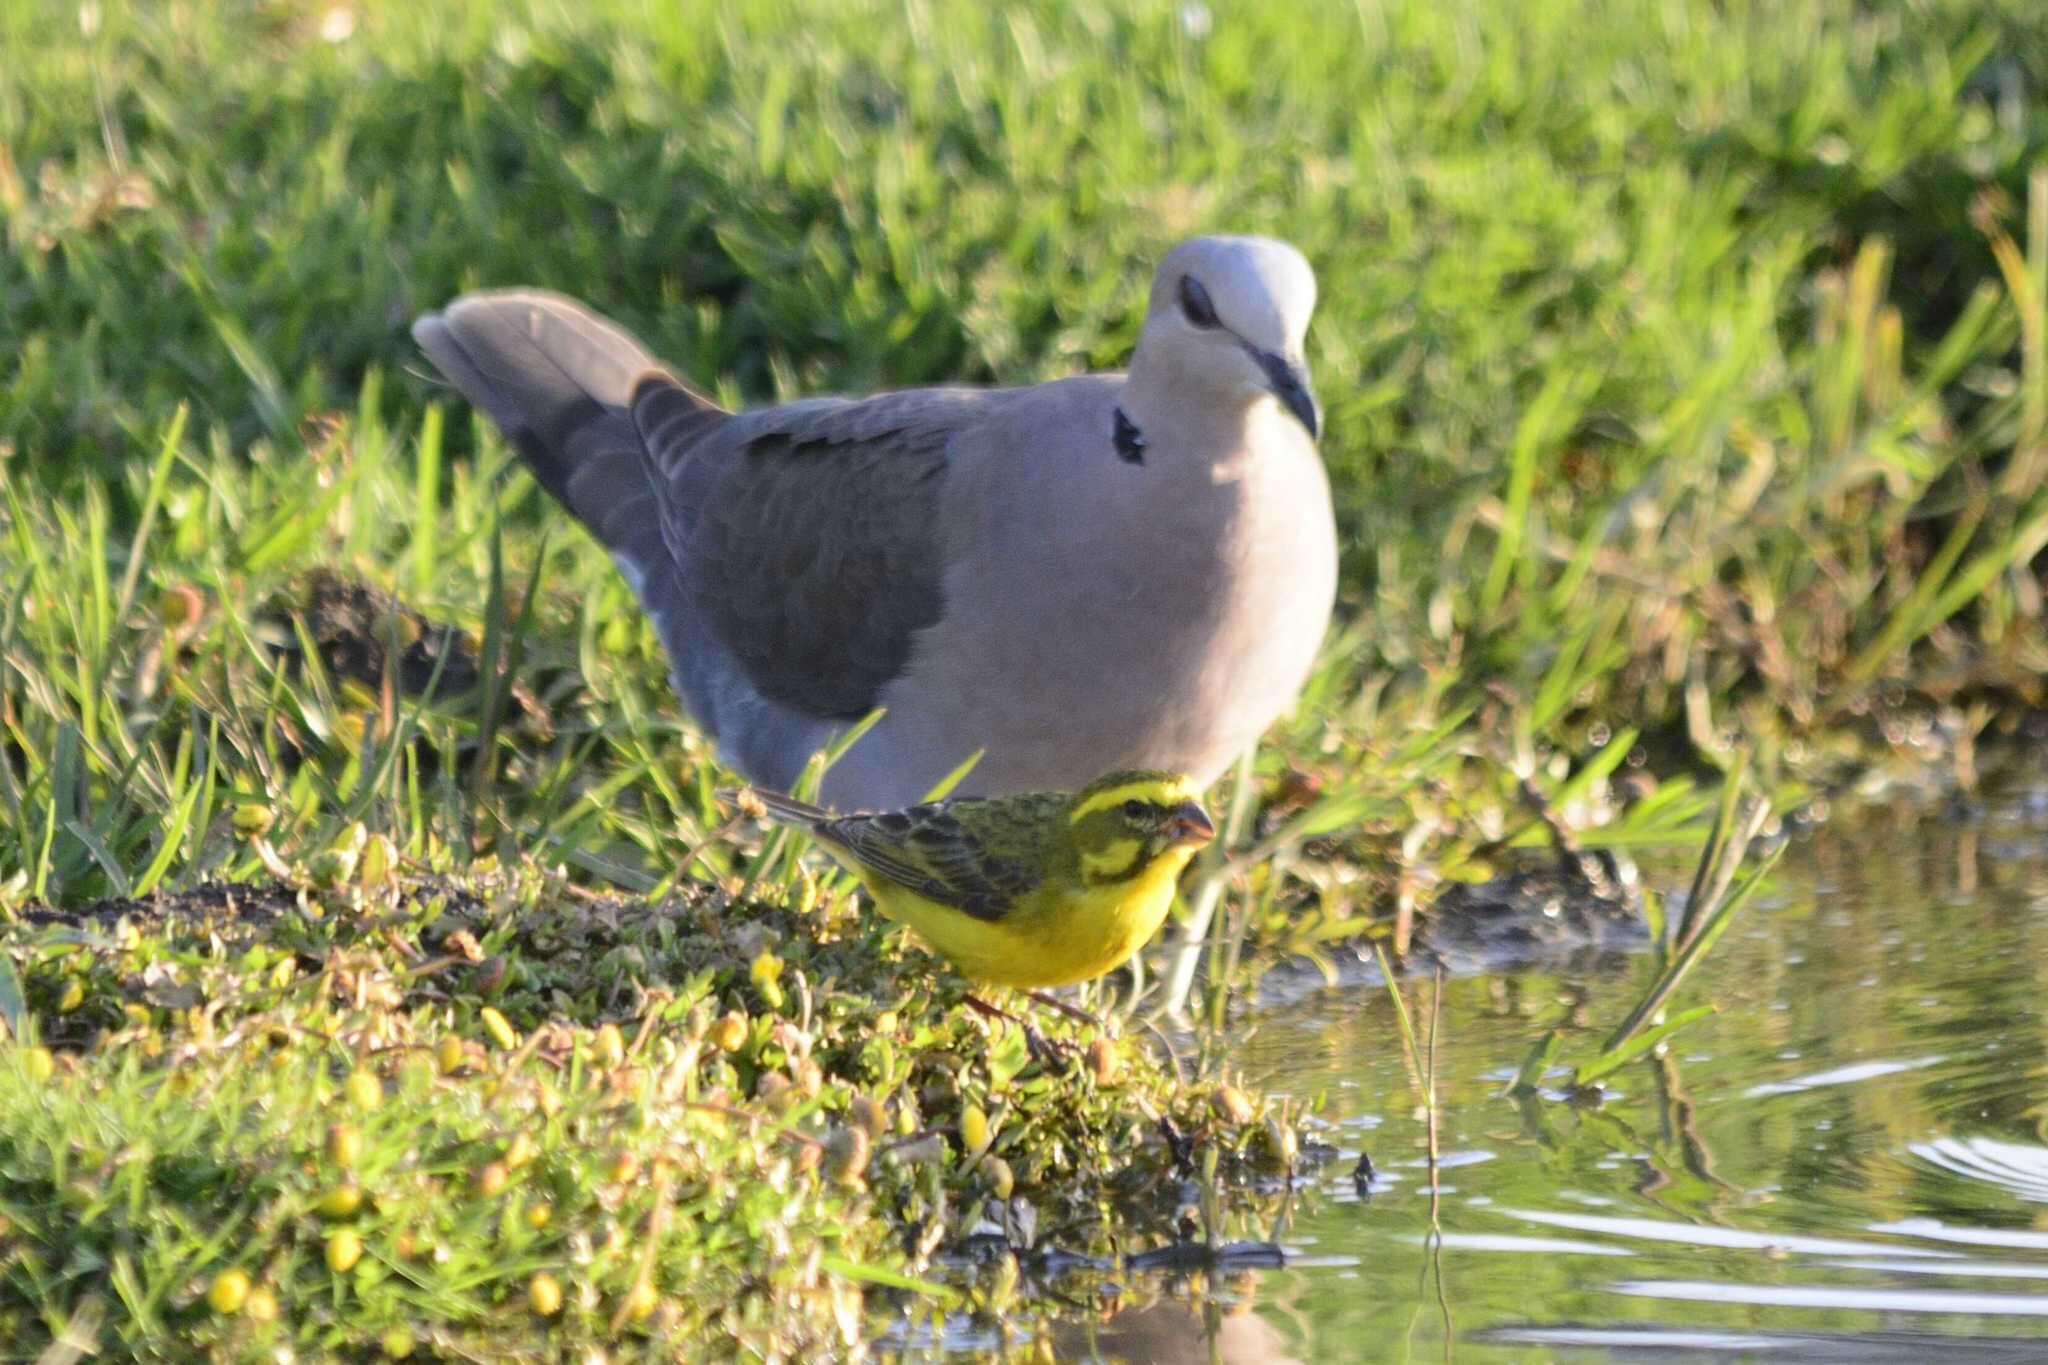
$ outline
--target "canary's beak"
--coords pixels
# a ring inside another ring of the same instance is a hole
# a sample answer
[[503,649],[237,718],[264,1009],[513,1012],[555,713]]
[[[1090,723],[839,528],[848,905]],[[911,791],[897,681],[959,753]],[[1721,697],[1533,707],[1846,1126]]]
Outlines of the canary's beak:
[[1199,804],[1193,801],[1182,802],[1174,809],[1163,828],[1164,835],[1173,844],[1200,846],[1210,841],[1215,835],[1215,828],[1209,816]]

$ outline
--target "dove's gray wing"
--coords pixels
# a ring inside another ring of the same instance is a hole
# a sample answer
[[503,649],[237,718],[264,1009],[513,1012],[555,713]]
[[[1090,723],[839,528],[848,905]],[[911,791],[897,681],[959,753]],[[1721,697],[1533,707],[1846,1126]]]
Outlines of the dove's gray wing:
[[732,414],[674,378],[628,333],[567,298],[535,289],[470,295],[416,322],[413,334],[444,374],[497,423],[539,480],[611,550],[661,633],[684,701],[734,765],[759,783],[791,786],[811,752],[876,705],[883,686],[902,671],[915,633],[941,614],[944,555],[938,497],[953,436],[988,401],[990,390],[920,390],[855,400],[817,399]]
[[663,375],[645,377],[633,405],[659,497],[666,543],[695,609],[761,696],[807,714],[856,721],[876,705],[885,684],[902,673],[916,632],[940,618],[945,556],[939,499],[954,436],[976,419],[991,395],[975,390],[913,390],[856,400],[816,399],[750,411],[713,426],[702,422],[699,398]]

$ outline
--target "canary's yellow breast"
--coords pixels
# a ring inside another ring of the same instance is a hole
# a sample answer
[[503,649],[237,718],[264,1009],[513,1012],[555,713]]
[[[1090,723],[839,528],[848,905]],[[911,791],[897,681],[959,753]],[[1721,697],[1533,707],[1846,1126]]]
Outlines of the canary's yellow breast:
[[998,920],[980,920],[952,906],[935,902],[866,870],[856,869],[885,916],[912,927],[927,943],[973,981],[1019,988],[1048,988],[1092,979],[1119,967],[1158,930],[1170,907],[1178,876],[1195,850],[1186,848],[1167,851],[1136,875],[1124,881],[1062,885],[1049,881],[1022,899]]

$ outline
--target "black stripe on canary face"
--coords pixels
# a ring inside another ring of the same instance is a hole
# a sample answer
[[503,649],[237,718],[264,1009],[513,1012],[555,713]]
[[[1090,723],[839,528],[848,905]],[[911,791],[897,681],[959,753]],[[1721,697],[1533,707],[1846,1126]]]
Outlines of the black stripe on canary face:
[[1214,825],[1195,798],[1188,780],[1177,775],[1157,773],[1117,774],[1093,784],[1078,797],[1070,817],[1083,878],[1095,884],[1132,878],[1169,849],[1201,846],[1214,836]]

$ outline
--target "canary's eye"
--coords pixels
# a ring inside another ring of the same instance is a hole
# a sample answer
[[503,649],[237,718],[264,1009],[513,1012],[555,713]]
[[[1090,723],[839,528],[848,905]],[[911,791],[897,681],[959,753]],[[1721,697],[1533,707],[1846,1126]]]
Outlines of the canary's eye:
[[1138,822],[1144,820],[1148,813],[1148,806],[1142,801],[1134,798],[1125,801],[1121,806],[1122,813],[1127,820]]
[[1190,324],[1200,329],[1214,329],[1220,326],[1220,319],[1204,286],[1191,275],[1185,275],[1180,280],[1179,300],[1182,311]]

